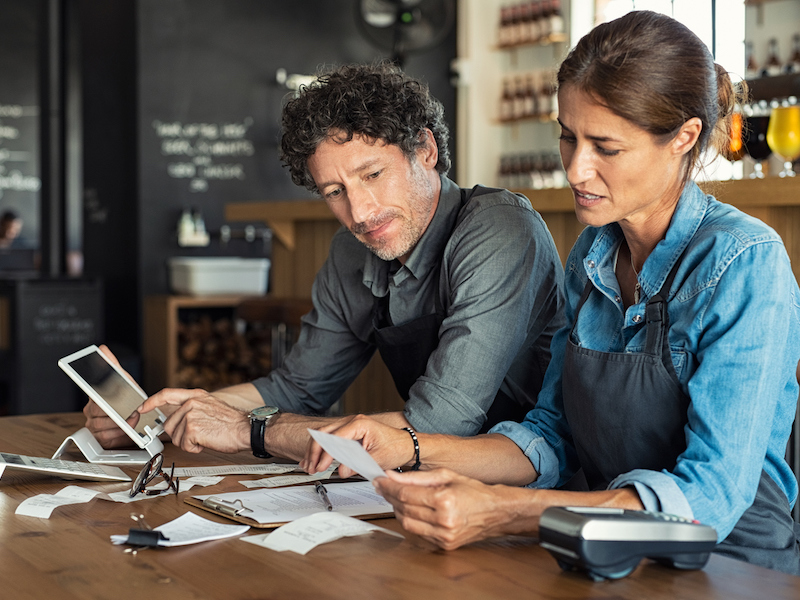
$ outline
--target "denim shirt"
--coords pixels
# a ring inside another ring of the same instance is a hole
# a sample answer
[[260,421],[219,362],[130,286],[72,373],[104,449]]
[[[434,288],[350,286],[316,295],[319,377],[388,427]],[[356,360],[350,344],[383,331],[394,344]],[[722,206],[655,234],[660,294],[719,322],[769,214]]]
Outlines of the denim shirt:
[[549,362],[552,337],[563,325],[563,268],[554,242],[544,222],[525,197],[502,189],[474,197],[462,207],[461,188],[444,176],[438,206],[430,224],[404,264],[380,259],[343,227],[334,236],[326,262],[317,275],[312,289],[313,311],[304,317],[300,335],[282,367],[253,382],[266,403],[296,413],[322,412],[338,400],[374,354],[372,313],[375,298],[389,295],[389,313],[395,326],[434,312],[437,292],[446,315],[439,331],[439,344],[428,359],[426,371],[411,388],[404,409],[405,417],[417,431],[469,435],[477,434],[499,389],[523,405],[534,406]]
[[695,518],[715,528],[721,541],[729,534],[754,499],[762,469],[781,487],[792,506],[797,498],[797,482],[784,457],[798,401],[797,365],[800,355],[800,293],[781,238],[765,224],[707,196],[692,181],[686,185],[666,234],[645,262],[639,276],[642,292],[641,302],[624,310],[614,269],[616,253],[623,237],[618,224],[585,228],[568,257],[565,276],[567,326],[554,336],[551,361],[537,405],[521,423],[502,422],[490,431],[511,438],[529,458],[540,476],[529,487],[547,488],[562,485],[579,468],[562,402],[562,370],[567,338],[579,298],[588,278],[596,289],[584,305],[572,341],[582,346],[605,352],[642,352],[645,343],[644,310],[647,299],[659,291],[676,261],[681,260],[668,300],[671,357],[682,388],[691,400],[685,430],[687,446],[672,471],[637,470],[617,476],[609,488],[634,486],[647,510],[657,510]]

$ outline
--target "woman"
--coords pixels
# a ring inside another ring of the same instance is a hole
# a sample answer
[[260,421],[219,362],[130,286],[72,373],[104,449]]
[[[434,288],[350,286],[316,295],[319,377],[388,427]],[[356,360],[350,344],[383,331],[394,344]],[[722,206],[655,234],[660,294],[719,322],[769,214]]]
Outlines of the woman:
[[[694,33],[670,18],[642,10],[596,28],[580,41],[559,69],[560,151],[579,219],[587,225],[566,262],[567,325],[552,341],[553,356],[538,403],[522,423],[503,422],[476,439],[418,434],[421,464],[431,472],[393,474],[376,480],[376,487],[393,505],[404,527],[448,549],[497,534],[536,533],[540,512],[552,505],[608,506],[662,511],[695,518],[718,530],[718,553],[800,575],[799,532],[789,514],[797,495],[797,482],[783,457],[799,397],[795,371],[800,355],[800,294],[780,237],[764,224],[704,194],[689,178],[705,149],[723,148],[736,97],[731,82]],[[360,440],[386,469],[416,462],[408,431],[393,430],[359,417],[335,433]],[[311,472],[326,467],[330,460],[312,446],[304,464]],[[560,490],[580,468],[589,492]]]

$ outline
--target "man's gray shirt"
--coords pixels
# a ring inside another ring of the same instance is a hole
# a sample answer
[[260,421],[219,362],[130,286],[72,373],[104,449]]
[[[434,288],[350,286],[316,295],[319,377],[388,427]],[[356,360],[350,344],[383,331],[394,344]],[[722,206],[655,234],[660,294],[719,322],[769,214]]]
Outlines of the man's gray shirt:
[[312,290],[313,310],[304,317],[299,338],[282,367],[253,382],[268,405],[278,406],[283,412],[320,413],[336,402],[373,356],[373,299],[389,294],[389,311],[395,326],[434,312],[436,287],[446,315],[439,332],[439,344],[428,360],[426,371],[411,388],[403,414],[416,431],[472,436],[480,430],[498,390],[533,408],[550,356],[550,339],[563,323],[563,269],[553,240],[542,218],[524,197],[502,189],[471,198],[462,208],[462,189],[444,176],[437,212],[405,263],[380,260],[343,227],[334,235],[327,260],[317,275]]

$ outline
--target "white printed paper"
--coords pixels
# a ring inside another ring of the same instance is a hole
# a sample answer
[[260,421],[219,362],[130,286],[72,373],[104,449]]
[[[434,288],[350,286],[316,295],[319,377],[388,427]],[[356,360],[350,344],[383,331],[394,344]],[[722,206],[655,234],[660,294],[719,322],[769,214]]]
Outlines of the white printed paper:
[[275,488],[314,482],[329,479],[339,464],[333,464],[325,471],[314,474],[272,476],[256,480],[247,480],[239,481],[244,487],[252,489],[257,488]]
[[384,471],[368,453],[358,441],[344,438],[316,430],[308,429],[311,436],[322,448],[336,460],[358,473],[371,482],[374,478],[386,476]]
[[[153,495],[148,495],[144,493],[140,493],[133,497],[130,496],[130,487],[123,491],[100,495],[101,499],[122,503],[129,503],[162,497],[167,494]],[[179,485],[180,493],[190,490],[196,485],[204,487],[217,484],[225,478],[221,476],[215,477],[203,477],[199,476],[180,480]],[[169,487],[168,483],[162,480],[158,483],[147,487],[148,490],[166,491]]]
[[[271,489],[259,489],[206,496],[194,496],[201,501],[211,497],[228,503],[246,507],[240,516],[249,518],[260,524],[283,524],[325,509],[325,505],[313,486],[309,485]],[[326,483],[325,487],[334,512],[352,516],[393,514],[393,507],[375,491],[370,482]]]
[[6,466],[7,465],[3,463],[1,464],[0,465],[0,477],[1,479],[4,472]]
[[[246,525],[240,525],[222,524],[205,519],[191,512],[187,512],[176,519],[153,529],[159,531],[168,539],[164,540],[159,540],[158,545],[168,547],[185,545],[237,536],[247,532],[250,528]],[[111,542],[117,545],[127,543],[128,535],[111,535]]]
[[364,521],[333,512],[320,512],[296,520],[283,526],[268,534],[263,534],[241,538],[244,541],[268,548],[277,551],[290,551],[304,555],[320,544],[331,542],[341,538],[361,535],[375,531],[382,532],[403,539],[401,534]]
[[298,464],[289,464],[265,463],[264,464],[244,465],[229,465],[198,467],[176,467],[174,470],[174,476],[178,477],[201,476],[247,475],[278,475],[294,471],[298,471],[302,472]]
[[75,486],[69,486],[64,488],[54,495],[42,494],[26,499],[16,509],[15,514],[40,518],[45,519],[49,519],[53,511],[60,506],[88,502],[101,492]]

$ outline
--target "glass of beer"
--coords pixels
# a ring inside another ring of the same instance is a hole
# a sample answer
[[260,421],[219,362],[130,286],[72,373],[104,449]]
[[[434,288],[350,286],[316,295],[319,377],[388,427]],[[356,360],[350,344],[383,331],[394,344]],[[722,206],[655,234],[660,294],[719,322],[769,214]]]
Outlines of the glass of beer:
[[785,168],[779,173],[779,177],[792,177],[796,175],[792,167],[792,162],[800,156],[800,105],[795,105],[773,107],[771,112],[766,137],[767,143],[772,151],[783,159]]
[[754,109],[745,118],[745,147],[747,154],[754,160],[754,169],[748,178],[765,178],[762,163],[771,155],[772,151],[767,143],[766,138],[767,130],[769,122],[769,113],[768,109],[765,105],[763,110]]

